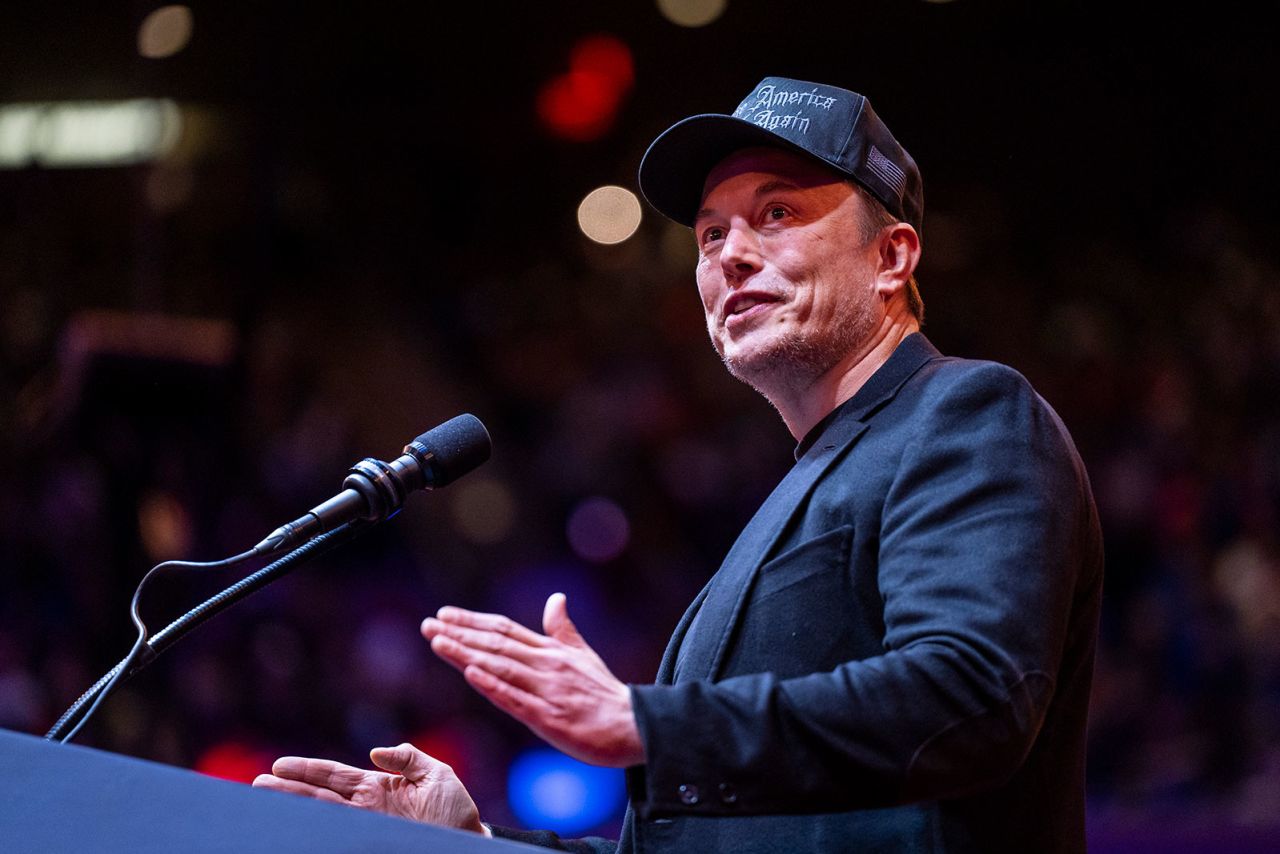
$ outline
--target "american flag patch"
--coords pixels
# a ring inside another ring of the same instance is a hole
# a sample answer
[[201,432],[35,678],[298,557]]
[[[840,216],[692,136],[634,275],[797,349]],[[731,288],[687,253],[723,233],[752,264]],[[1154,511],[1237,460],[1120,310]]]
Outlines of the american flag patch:
[[905,175],[899,167],[883,155],[873,144],[866,158],[866,165],[869,170],[887,184],[900,199],[903,195],[905,190]]

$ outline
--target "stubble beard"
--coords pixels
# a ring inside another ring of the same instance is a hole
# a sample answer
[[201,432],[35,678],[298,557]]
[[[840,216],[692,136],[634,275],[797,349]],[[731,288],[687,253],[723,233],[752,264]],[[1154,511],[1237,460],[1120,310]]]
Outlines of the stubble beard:
[[825,330],[790,329],[778,335],[768,346],[748,354],[721,355],[722,361],[731,375],[750,386],[776,405],[780,399],[802,395],[841,361],[862,346],[874,330],[876,321],[868,307],[853,299],[840,306],[839,319],[832,327]]

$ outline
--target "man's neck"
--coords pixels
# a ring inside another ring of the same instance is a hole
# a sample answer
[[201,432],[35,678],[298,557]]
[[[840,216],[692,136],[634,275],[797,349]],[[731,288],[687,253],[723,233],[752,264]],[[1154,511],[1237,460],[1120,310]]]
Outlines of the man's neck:
[[778,411],[792,436],[798,441],[802,440],[813,426],[837,407],[854,396],[873,374],[883,365],[906,337],[920,329],[918,321],[911,315],[901,318],[890,315],[866,342],[804,388],[789,387],[783,395],[765,394]]

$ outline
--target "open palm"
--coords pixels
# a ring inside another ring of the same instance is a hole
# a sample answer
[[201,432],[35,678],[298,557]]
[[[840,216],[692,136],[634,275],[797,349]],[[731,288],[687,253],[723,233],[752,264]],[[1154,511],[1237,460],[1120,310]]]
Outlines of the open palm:
[[450,767],[406,743],[393,748],[376,748],[369,754],[372,760],[382,771],[365,770],[329,760],[297,757],[282,757],[273,764],[271,774],[261,775],[253,781],[254,786],[357,807],[426,823],[483,832],[475,804]]

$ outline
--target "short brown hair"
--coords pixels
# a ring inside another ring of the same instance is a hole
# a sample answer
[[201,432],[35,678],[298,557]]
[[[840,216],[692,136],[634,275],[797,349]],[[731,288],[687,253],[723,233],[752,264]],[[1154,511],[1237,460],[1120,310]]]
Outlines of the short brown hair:
[[[860,195],[863,201],[866,214],[863,219],[860,239],[864,244],[875,238],[883,228],[898,223],[899,219],[887,211],[883,204],[857,182],[849,182]],[[924,324],[924,305],[915,276],[913,274],[906,285],[906,297],[909,310],[920,324]]]

